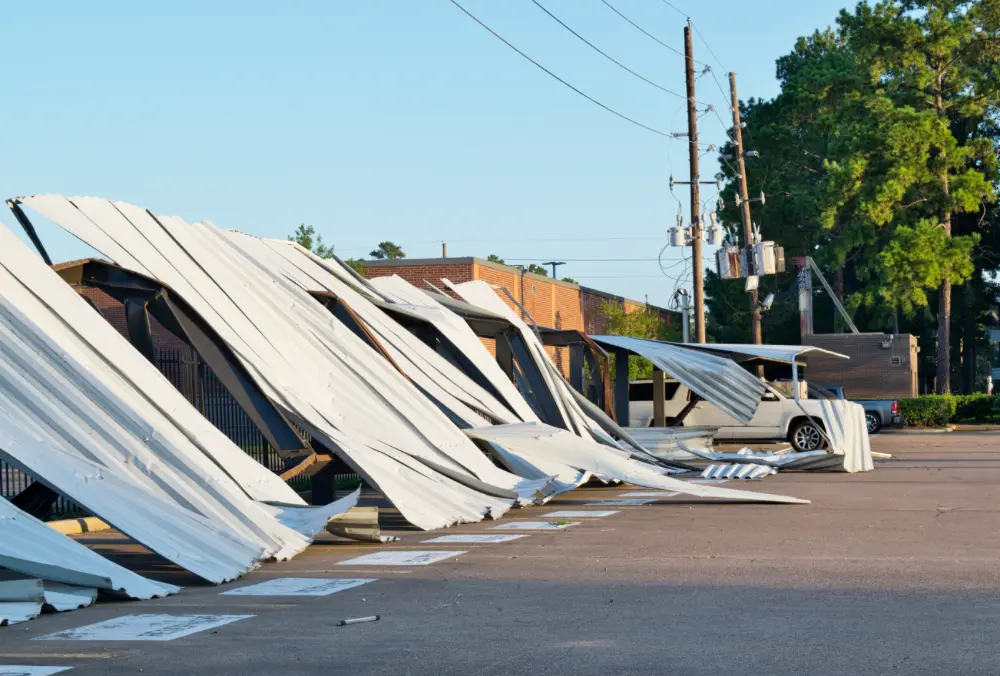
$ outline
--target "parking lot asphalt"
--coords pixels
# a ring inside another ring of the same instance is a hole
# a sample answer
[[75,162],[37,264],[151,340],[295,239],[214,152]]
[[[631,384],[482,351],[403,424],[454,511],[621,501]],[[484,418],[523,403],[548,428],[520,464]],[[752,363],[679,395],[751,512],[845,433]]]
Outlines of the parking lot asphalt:
[[[811,505],[736,504],[672,497],[646,505],[601,507],[584,504],[643,489],[625,486],[578,489],[544,506],[510,512],[503,520],[553,521],[544,515],[555,510],[619,510],[603,518],[570,518],[577,524],[555,531],[521,531],[528,537],[492,544],[426,544],[435,534],[402,530],[400,542],[382,546],[353,543],[325,536],[294,561],[270,564],[223,588],[200,584],[113,534],[91,534],[80,539],[148,574],[188,586],[179,596],[143,602],[103,602],[92,608],[50,616],[0,630],[0,664],[71,666],[70,674],[385,674],[486,675],[693,674],[995,674],[1000,672],[1000,556],[997,489],[1000,484],[1000,432],[932,435],[882,435],[873,439],[873,448],[895,456],[865,475],[786,473],[737,487],[809,498]],[[42,641],[32,639],[129,615],[240,615],[243,619],[168,642],[100,640]],[[376,578],[374,582],[323,597],[220,595],[223,591],[284,577],[323,578]],[[374,551],[455,550],[466,553],[426,566],[360,566],[339,563]],[[443,534],[497,534],[494,521],[451,528]],[[338,627],[342,619],[376,615],[379,621]]]

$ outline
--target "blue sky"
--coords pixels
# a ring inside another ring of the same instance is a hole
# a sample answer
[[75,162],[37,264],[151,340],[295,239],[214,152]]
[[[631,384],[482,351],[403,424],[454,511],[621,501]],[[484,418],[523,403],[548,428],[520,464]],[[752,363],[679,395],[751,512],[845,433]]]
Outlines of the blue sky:
[[[410,257],[436,256],[447,240],[449,256],[498,254],[509,261],[570,260],[559,272],[591,286],[664,305],[678,281],[663,275],[656,260],[679,206],[668,188],[668,176],[687,177],[687,145],[632,126],[580,97],[517,55],[446,0],[330,0],[326,2],[58,2],[21,4],[0,41],[0,60],[8,66],[7,95],[0,117],[5,140],[0,175],[2,197],[49,192],[104,196],[262,236],[285,237],[300,223],[313,224],[343,256],[362,256],[384,238],[400,243]],[[669,132],[686,130],[682,101],[637,80],[593,52],[528,0],[460,0],[466,8],[542,64],[593,97],[651,127]],[[844,0],[670,1],[690,16],[723,65],[695,38],[696,59],[711,63],[724,87],[728,70],[737,70],[741,97],[775,95],[774,59],[790,50],[796,37],[832,23]],[[627,24],[600,0],[538,0],[572,28],[628,66],[669,89],[684,92],[683,60]],[[608,0],[614,7],[666,43],[681,49],[684,17],[661,0]],[[78,257],[87,250],[68,236],[43,226],[43,236],[56,260]],[[699,79],[697,96],[727,116],[726,101],[709,74]],[[701,141],[722,143],[725,131],[714,114],[701,118]],[[671,277],[685,269],[678,249],[667,249],[662,259]],[[715,173],[716,163],[706,155],[702,174]],[[0,223],[16,225],[6,209]],[[685,191],[676,192],[687,214]]]

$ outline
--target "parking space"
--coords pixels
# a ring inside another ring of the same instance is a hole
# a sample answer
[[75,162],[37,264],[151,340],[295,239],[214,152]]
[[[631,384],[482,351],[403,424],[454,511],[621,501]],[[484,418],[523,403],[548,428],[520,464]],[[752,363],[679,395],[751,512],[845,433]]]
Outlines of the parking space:
[[[616,486],[580,489],[540,507],[514,511],[498,523],[468,524],[434,534],[400,529],[398,542],[382,546],[357,544],[326,536],[293,561],[267,564],[239,581],[220,587],[200,584],[135,546],[106,533],[83,537],[141,572],[188,586],[181,595],[152,601],[109,603],[0,630],[0,664],[71,667],[70,675],[129,673],[158,674],[567,674],[652,673],[711,674],[993,674],[1000,654],[993,636],[1000,629],[998,487],[1000,483],[1000,433],[935,435],[884,434],[874,440],[874,449],[895,455],[868,475],[782,473],[752,486],[812,499],[804,506],[728,504]],[[529,526],[497,531],[495,526],[515,522],[552,524],[552,531]],[[375,617],[379,620],[341,626],[343,620]]]

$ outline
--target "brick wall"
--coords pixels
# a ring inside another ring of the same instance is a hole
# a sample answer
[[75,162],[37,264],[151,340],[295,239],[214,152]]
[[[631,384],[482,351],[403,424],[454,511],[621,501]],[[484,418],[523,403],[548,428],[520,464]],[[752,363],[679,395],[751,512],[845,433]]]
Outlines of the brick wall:
[[422,289],[426,289],[425,280],[442,290],[447,291],[442,280],[446,278],[455,283],[461,283],[473,280],[473,258],[456,258],[454,263],[443,263],[435,262],[441,259],[433,259],[426,263],[419,259],[412,260],[412,264],[397,264],[401,261],[383,261],[366,263],[364,267],[364,276],[370,278],[398,275],[416,287]]
[[864,333],[859,334],[816,334],[806,337],[805,344],[823,348],[849,356],[849,360],[813,355],[807,357],[806,377],[811,383],[819,385],[843,386],[850,399],[891,399],[917,397],[918,353],[916,337],[909,334],[894,335],[888,349],[881,346],[890,336],[880,333]]

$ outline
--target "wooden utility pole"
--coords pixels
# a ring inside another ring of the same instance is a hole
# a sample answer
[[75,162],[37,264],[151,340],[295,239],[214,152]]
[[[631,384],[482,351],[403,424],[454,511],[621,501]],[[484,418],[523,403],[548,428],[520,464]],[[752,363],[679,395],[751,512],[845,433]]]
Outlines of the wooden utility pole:
[[695,93],[695,81],[692,36],[692,30],[690,24],[684,28],[686,72],[686,91],[688,102],[688,128],[692,242],[692,268],[696,343],[706,343],[705,324],[703,268],[702,259],[702,231],[700,219],[700,196],[699,186],[697,116]]
[[[744,157],[744,150],[742,138],[740,113],[736,82],[736,76],[735,72],[730,72],[731,106],[733,120],[734,138],[736,145],[736,153],[739,189],[745,246],[750,247],[752,239],[752,225]],[[757,345],[762,343],[761,315],[758,303],[758,291],[754,288],[750,293],[750,299],[752,326],[752,342]]]

